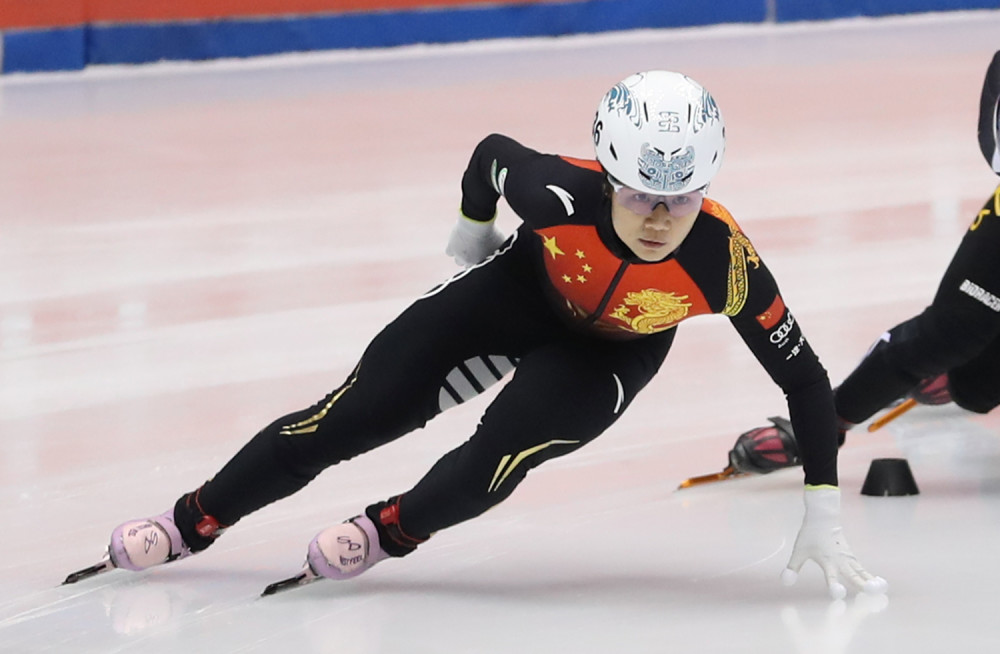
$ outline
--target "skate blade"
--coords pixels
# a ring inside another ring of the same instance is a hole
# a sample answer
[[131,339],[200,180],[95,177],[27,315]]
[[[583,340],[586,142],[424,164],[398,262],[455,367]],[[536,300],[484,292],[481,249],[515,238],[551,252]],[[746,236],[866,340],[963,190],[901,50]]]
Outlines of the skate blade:
[[67,576],[62,585],[71,584],[75,583],[113,569],[115,568],[109,557],[94,565],[74,572]]
[[284,591],[303,586],[324,578],[317,575],[307,566],[299,574],[280,581],[275,582],[267,586],[261,594],[261,597],[269,596]]
[[874,432],[913,408],[918,404],[915,399],[909,398],[873,422],[867,428],[868,432]]
[[698,476],[690,478],[681,482],[677,489],[678,490],[689,488],[695,486],[741,477],[745,475],[736,471],[732,466],[728,466],[721,472]]

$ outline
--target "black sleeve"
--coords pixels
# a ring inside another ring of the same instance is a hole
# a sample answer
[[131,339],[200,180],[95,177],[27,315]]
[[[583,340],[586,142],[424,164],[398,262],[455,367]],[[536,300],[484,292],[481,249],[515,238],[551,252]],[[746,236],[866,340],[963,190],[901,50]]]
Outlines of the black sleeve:
[[805,474],[805,483],[813,485],[838,485],[837,465],[838,439],[832,392],[828,374],[805,338],[797,321],[785,305],[773,277],[761,260],[748,269],[748,294],[746,302],[736,315],[731,316],[731,322],[756,358],[785,395]]
[[462,211],[468,218],[484,222],[490,220],[494,217],[499,199],[503,193],[509,166],[512,161],[524,156],[527,149],[508,138],[498,134],[492,134],[480,142],[474,150],[461,182],[462,195],[461,206]]
[[576,165],[557,155],[544,154],[522,145],[509,137],[493,133],[481,141],[475,149],[462,179],[462,212],[471,219],[488,222],[495,214],[501,195],[520,219],[533,228],[544,227],[559,223],[594,221],[592,214],[603,205],[601,173]]

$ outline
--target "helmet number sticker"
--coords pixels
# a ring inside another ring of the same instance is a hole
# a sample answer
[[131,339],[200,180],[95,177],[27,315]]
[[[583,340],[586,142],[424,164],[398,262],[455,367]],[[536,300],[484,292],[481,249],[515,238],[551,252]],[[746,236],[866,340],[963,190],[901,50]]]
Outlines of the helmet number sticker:
[[681,131],[680,124],[680,114],[672,111],[664,111],[659,113],[658,127],[660,132],[667,132],[678,133]]

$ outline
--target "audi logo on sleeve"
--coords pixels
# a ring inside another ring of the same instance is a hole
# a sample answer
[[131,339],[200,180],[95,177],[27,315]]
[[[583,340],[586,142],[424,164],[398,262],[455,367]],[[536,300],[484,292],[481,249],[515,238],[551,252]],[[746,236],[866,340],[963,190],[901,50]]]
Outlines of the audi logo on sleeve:
[[788,336],[795,324],[792,314],[789,312],[784,322],[771,332],[769,336],[770,342],[776,345],[779,349],[784,347],[788,342]]

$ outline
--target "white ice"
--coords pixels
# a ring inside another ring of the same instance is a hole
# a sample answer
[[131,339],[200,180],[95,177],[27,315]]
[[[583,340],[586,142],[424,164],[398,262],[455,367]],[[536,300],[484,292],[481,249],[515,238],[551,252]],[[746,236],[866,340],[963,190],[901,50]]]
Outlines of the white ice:
[[[831,604],[818,568],[809,564],[791,589],[779,584],[802,513],[800,469],[676,492],[684,478],[721,469],[738,434],[786,411],[784,400],[724,319],[702,318],[684,324],[664,369],[616,426],[588,448],[535,470],[510,500],[476,520],[440,533],[409,558],[388,561],[353,582],[323,582],[273,597],[257,598],[264,585],[299,571],[309,539],[321,529],[413,484],[439,456],[468,436],[491,394],[460,407],[397,443],[327,471],[304,491],[245,518],[204,555],[143,573],[116,571],[71,586],[59,585],[67,573],[98,561],[116,523],[161,512],[212,474],[269,420],[312,404],[345,378],[369,338],[411,300],[456,269],[442,251],[458,206],[460,174],[480,137],[500,131],[544,151],[588,158],[593,110],[607,86],[638,69],[667,68],[687,73],[711,89],[728,121],[729,151],[711,194],[734,213],[776,275],[789,304],[836,384],[882,331],[925,307],[957,243],[998,182],[978,151],[975,128],[982,77],[1000,35],[1000,11],[987,11],[812,25],[742,26],[95,70],[81,73],[6,77],[0,83],[0,652],[283,652],[376,653],[727,652],[866,654],[1000,651],[995,605],[1000,579],[1000,422],[951,408],[918,408],[879,432],[852,431],[840,460],[845,532],[863,564],[891,582],[887,602],[863,596]],[[859,494],[872,458],[907,458],[921,490],[917,496],[878,498]]]

